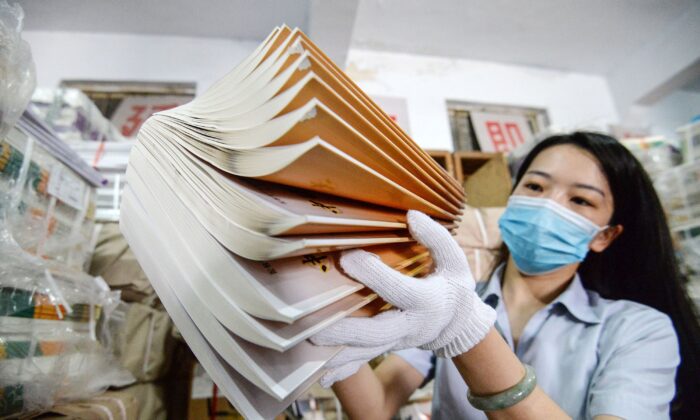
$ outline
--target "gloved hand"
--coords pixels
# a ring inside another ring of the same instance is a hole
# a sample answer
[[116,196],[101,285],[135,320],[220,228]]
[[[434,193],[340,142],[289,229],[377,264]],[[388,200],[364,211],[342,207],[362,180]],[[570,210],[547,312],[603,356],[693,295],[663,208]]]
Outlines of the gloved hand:
[[362,250],[355,250],[344,253],[340,260],[340,264],[348,275],[363,283],[396,308],[369,318],[345,318],[312,337],[311,342],[318,345],[347,345],[344,349],[327,364],[328,371],[321,379],[320,384],[326,387],[355,373],[364,363],[385,352],[417,347],[427,350],[433,350],[438,357],[450,358],[467,351],[482,340],[494,324],[496,315],[492,308],[482,302],[475,292],[475,283],[465,256],[463,252],[445,228],[419,211],[409,211],[407,217],[410,234],[420,243],[428,248],[435,264],[435,272],[426,278],[417,279],[406,276],[384,264],[376,255]]

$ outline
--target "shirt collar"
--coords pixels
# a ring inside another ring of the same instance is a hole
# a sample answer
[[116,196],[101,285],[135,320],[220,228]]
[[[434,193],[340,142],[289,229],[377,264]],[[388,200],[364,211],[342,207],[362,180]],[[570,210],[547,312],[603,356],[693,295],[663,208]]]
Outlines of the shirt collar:
[[[562,306],[574,317],[580,321],[593,324],[601,323],[601,317],[597,310],[597,300],[595,295],[590,294],[583,286],[580,276],[577,273],[574,278],[565,291],[562,293],[548,306],[553,307]],[[496,309],[503,299],[502,296],[501,284],[502,274],[505,268],[505,264],[503,264],[496,269],[488,282],[479,289],[482,300],[491,306]]]
[[564,306],[568,311],[572,315],[579,320],[587,323],[596,324],[601,322],[601,317],[597,310],[597,299],[584,288],[582,282],[578,273],[577,273],[572,281],[565,291],[557,297],[553,303],[554,305],[558,304]]

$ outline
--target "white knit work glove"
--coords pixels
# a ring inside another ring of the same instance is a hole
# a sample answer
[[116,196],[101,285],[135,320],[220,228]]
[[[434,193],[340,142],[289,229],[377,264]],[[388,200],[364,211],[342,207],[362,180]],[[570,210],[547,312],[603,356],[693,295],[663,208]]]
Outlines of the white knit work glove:
[[329,370],[321,379],[320,384],[326,387],[355,373],[364,363],[385,352],[417,347],[427,350],[433,350],[438,357],[450,358],[469,350],[483,339],[494,323],[496,315],[492,308],[482,302],[475,292],[475,283],[465,255],[446,229],[421,212],[410,210],[407,216],[410,233],[420,243],[428,248],[435,264],[435,272],[426,278],[418,279],[406,276],[384,264],[376,255],[362,250],[353,250],[343,254],[339,262],[347,274],[364,284],[396,308],[369,318],[345,318],[310,338],[315,345],[344,345],[348,346],[325,365]]

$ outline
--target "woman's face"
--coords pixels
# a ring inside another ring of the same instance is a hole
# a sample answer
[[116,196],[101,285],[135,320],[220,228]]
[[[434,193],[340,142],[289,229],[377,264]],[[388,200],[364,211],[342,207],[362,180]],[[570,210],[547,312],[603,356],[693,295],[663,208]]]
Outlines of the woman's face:
[[[600,227],[610,224],[614,209],[614,203],[609,184],[596,159],[589,152],[572,145],[559,145],[545,149],[535,158],[512,194],[550,199],[567,208],[585,217]],[[617,226],[601,232],[591,244],[591,249],[600,252],[609,246],[610,242],[621,233],[623,227]]]

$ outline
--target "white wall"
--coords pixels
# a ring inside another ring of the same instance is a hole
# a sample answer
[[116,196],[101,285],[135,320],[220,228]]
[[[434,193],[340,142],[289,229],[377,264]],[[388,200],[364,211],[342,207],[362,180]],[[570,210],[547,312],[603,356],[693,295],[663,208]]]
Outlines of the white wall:
[[453,150],[446,101],[451,100],[544,108],[548,110],[552,125],[564,129],[582,128],[603,130],[607,131],[609,124],[618,122],[618,116],[606,79],[598,76],[470,60],[462,60],[351,49],[348,56],[347,72],[368,94],[401,97],[407,100],[411,136],[424,148]]
[[648,128],[649,132],[654,135],[662,135],[670,139],[677,139],[676,129],[681,126],[689,123],[692,118],[700,115],[700,93],[678,90],[649,107],[637,106],[632,107],[628,119],[632,124],[642,128]]
[[[446,106],[446,100],[456,100],[546,108],[554,126],[564,128],[592,128],[606,130],[609,123],[617,123],[617,114],[605,79],[597,76],[486,62],[397,54],[351,49],[348,56],[348,74],[370,94],[406,98],[412,137],[424,148],[452,150],[452,142]],[[245,58],[259,43],[226,39],[71,32],[25,31],[23,36],[31,45],[36,66],[39,86],[55,86],[63,79],[80,79],[195,82],[200,93]]]
[[21,36],[30,43],[37,71],[37,86],[54,87],[63,79],[123,80],[128,81],[163,81],[196,82],[199,93],[225,74],[254,50],[259,43],[226,39],[122,34],[39,31],[25,31]]

